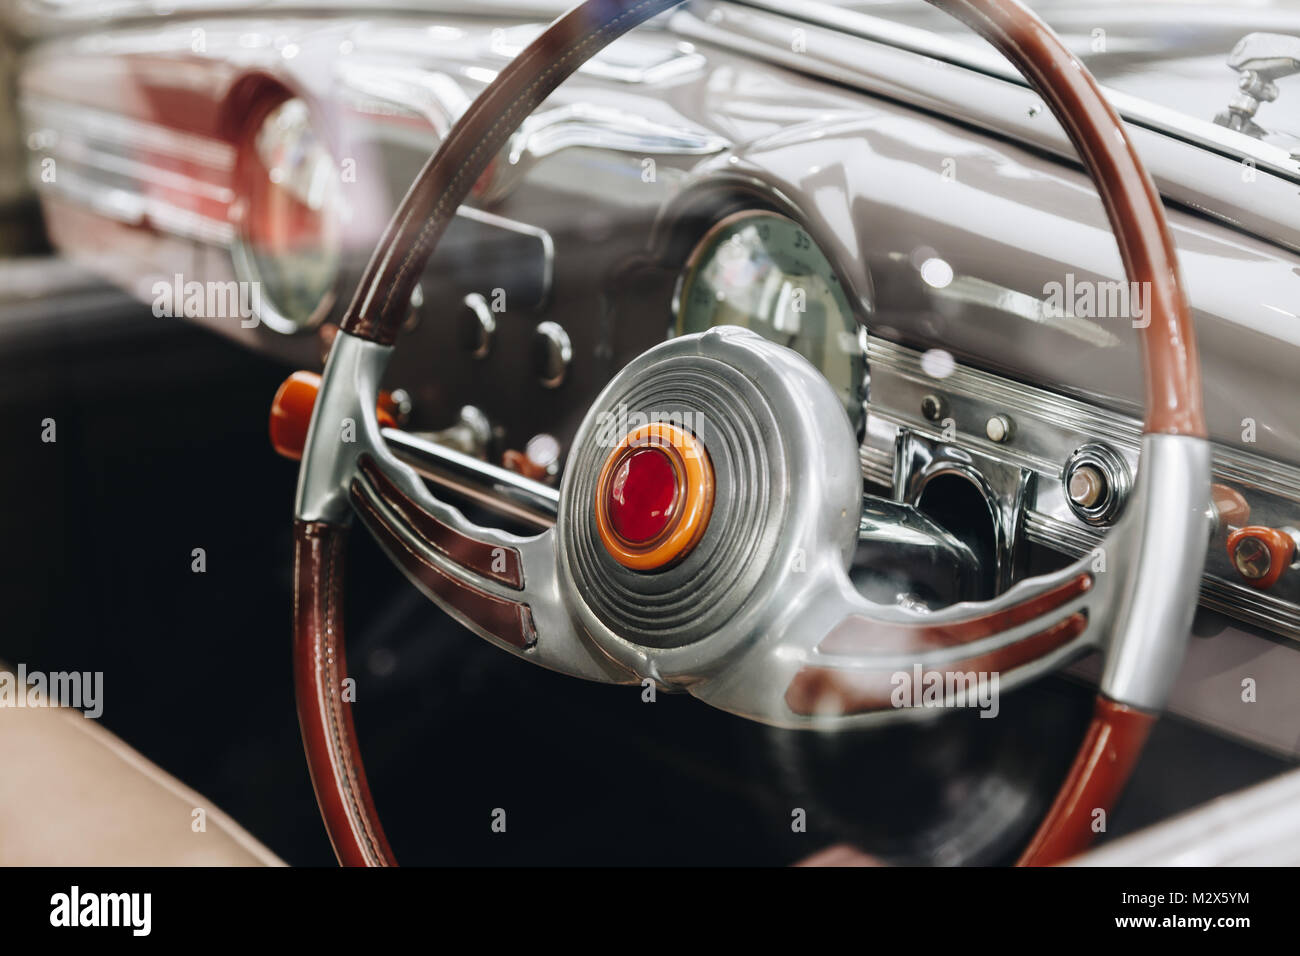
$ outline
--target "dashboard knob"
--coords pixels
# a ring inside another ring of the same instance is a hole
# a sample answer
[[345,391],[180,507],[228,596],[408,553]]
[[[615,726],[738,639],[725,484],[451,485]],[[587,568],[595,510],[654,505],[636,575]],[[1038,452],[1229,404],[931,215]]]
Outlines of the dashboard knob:
[[476,359],[486,358],[490,351],[496,328],[495,317],[486,299],[480,293],[470,293],[463,298],[464,311],[460,323],[459,337],[461,346]]
[[1213,533],[1227,532],[1234,528],[1245,526],[1249,521],[1251,510],[1245,498],[1233,488],[1223,484],[1217,483],[1211,485]]
[[538,325],[534,333],[533,352],[534,369],[540,383],[547,388],[555,388],[562,384],[566,376],[572,357],[572,348],[570,339],[564,328],[557,323],[549,321],[544,321]]
[[927,420],[937,422],[942,420],[948,414],[948,403],[942,396],[932,393],[924,395],[921,401],[921,413]]
[[1014,433],[1014,422],[1009,416],[1002,414],[997,414],[988,419],[985,426],[986,437],[993,442],[1002,443],[1009,441]]
[[1262,526],[1250,526],[1234,530],[1227,538],[1227,551],[1234,567],[1247,584],[1258,589],[1266,589],[1272,587],[1286,570],[1293,565],[1300,533],[1291,528],[1279,529]]
[[[311,418],[320,387],[321,378],[319,374],[306,371],[296,371],[281,384],[272,401],[269,422],[269,433],[272,446],[277,453],[293,460],[301,460]],[[377,418],[381,427],[397,427],[401,404],[389,392],[381,392],[377,406]]]
[[1081,508],[1092,508],[1110,492],[1104,475],[1093,465],[1082,465],[1070,475],[1067,491],[1070,501]]
[[532,437],[522,452],[511,449],[504,453],[502,463],[504,467],[537,481],[551,481],[558,473],[559,468],[560,446],[558,440],[548,433],[541,433]]
[[1075,515],[1086,523],[1097,526],[1108,525],[1120,514],[1131,487],[1131,474],[1125,459],[1108,445],[1092,442],[1078,448],[1066,463],[1061,478],[1067,504]]
[[456,422],[448,428],[430,433],[425,437],[438,444],[478,459],[486,460],[493,437],[493,430],[490,419],[481,409],[472,405],[465,405],[459,410]]

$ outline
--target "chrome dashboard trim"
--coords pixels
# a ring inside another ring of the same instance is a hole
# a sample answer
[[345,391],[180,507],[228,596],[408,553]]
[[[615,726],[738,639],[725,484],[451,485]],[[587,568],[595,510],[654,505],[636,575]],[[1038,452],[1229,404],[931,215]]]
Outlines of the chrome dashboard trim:
[[[922,442],[932,448],[950,443],[970,455],[1034,473],[1034,485],[1019,526],[1028,540],[1074,558],[1093,552],[1103,542],[1103,535],[1074,515],[1067,502],[1061,480],[1062,467],[1076,448],[1093,441],[1108,444],[1137,474],[1142,437],[1139,413],[1125,414],[955,362],[951,374],[940,380],[926,374],[922,364],[924,353],[869,334],[867,355],[871,386],[866,437],[859,454],[864,480],[889,487],[897,500],[906,500],[915,478],[897,450]],[[1199,595],[1202,606],[1289,638],[1300,640],[1300,580],[1283,579],[1271,592],[1261,592],[1235,579],[1224,551],[1222,535],[1212,537]],[[1212,445],[1211,479],[1249,493],[1253,522],[1277,525],[1294,524],[1300,513],[1300,468],[1219,444]],[[976,426],[994,412],[1010,415],[1018,424],[1016,439],[1006,444],[990,442]],[[926,419],[919,408],[922,396],[939,392],[952,408],[947,426]]]
[[532,309],[541,309],[549,300],[553,290],[555,270],[555,242],[550,232],[544,228],[464,204],[455,212],[455,216],[534,240],[538,243],[542,267],[541,286],[537,298],[526,305]]
[[[235,200],[232,184],[235,151],[229,144],[216,139],[178,132],[162,125],[79,104],[67,103],[28,93],[19,99],[19,110],[26,128],[30,180],[42,191],[83,206],[117,222],[138,226],[147,222],[180,236],[216,245],[230,245],[235,239],[236,228],[228,218],[217,218],[173,202],[166,195],[199,196],[226,208]],[[196,171],[189,175],[140,158],[140,153],[160,155],[192,164]],[[53,160],[54,176],[44,176],[44,161]]]
[[580,147],[600,148],[637,154],[709,155],[731,147],[730,141],[703,128],[681,124],[673,126],[630,114],[618,109],[587,102],[577,102],[536,113],[525,120],[509,143],[507,159],[515,167],[526,160],[537,161],[567,148]]
[[[677,43],[669,57],[655,57],[653,62],[638,62],[631,56],[621,62],[618,53],[641,49],[643,54],[648,52],[633,35],[629,37],[622,37],[603,49],[579,67],[579,72],[604,79],[631,85],[652,84],[679,79],[699,72],[705,68],[706,60],[687,43]],[[494,30],[490,50],[499,59],[512,59],[543,31],[545,25],[525,23],[509,28]]]
[[[197,240],[228,251],[235,278],[256,282],[258,276],[240,232],[241,202],[234,187],[235,146],[219,139],[178,132],[160,124],[132,118],[92,106],[56,100],[46,96],[26,94],[20,100],[20,110],[28,131],[29,177],[39,190],[96,212],[117,222],[136,227],[148,224],[182,238]],[[537,241],[542,271],[540,293],[531,308],[542,308],[552,291],[555,269],[555,243],[548,230],[470,206],[462,206],[455,216]],[[318,327],[342,297],[337,283],[305,323],[293,323],[264,302],[259,321],[277,334],[288,335]],[[432,150],[455,117],[455,104],[448,101],[451,112],[440,121],[434,109],[419,113],[433,126],[422,149]],[[200,197],[225,213],[221,218],[178,204],[167,197],[177,195]],[[191,163],[198,172],[187,175],[140,157],[157,154]],[[53,179],[42,176],[42,162],[49,157],[57,164]],[[426,75],[450,79],[435,72]]]
[[340,79],[346,91],[352,95],[357,107],[373,111],[381,104],[403,115],[420,116],[429,123],[436,137],[434,145],[449,132],[452,125],[472,102],[472,97],[456,79],[442,71],[402,66],[348,63],[344,61],[338,68]]
[[[176,130],[170,127],[124,115],[79,104],[64,102],[34,93],[23,93],[19,99],[20,111],[36,119],[42,127],[51,127],[61,135],[74,134],[82,140],[93,139],[135,148],[146,148],[153,152],[188,161],[215,171],[228,173],[234,168],[235,148],[220,140]],[[29,147],[36,150],[40,144],[32,142],[30,136],[40,134],[34,131],[29,134]]]

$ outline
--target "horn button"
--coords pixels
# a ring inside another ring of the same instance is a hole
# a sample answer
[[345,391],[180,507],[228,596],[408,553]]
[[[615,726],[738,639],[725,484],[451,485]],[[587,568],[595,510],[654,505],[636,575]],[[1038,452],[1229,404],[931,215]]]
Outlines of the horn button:
[[714,473],[704,445],[691,433],[668,422],[654,422],[631,430],[605,460],[595,490],[595,507],[598,536],[608,553],[622,566],[641,572],[653,572],[673,565],[693,549],[706,530],[714,502]]

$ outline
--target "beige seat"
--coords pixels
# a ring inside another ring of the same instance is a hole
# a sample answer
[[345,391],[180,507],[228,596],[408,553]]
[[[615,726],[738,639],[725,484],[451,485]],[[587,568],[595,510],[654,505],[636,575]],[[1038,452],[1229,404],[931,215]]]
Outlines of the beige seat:
[[[277,857],[211,803],[157,767],[93,720],[72,709],[0,707],[0,866],[41,865],[209,865],[232,866],[284,865]],[[195,833],[196,809],[204,810],[205,830]]]

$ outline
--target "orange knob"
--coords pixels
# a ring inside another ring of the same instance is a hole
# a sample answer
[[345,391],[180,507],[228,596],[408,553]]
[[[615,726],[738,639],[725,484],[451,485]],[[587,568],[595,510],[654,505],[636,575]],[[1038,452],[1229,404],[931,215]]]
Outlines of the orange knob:
[[1234,530],[1227,538],[1227,550],[1234,567],[1250,587],[1265,589],[1273,586],[1293,561],[1296,550],[1296,541],[1290,534],[1278,529],[1261,526],[1250,526]]
[[549,476],[547,467],[537,464],[525,452],[509,449],[504,452],[502,458],[503,467],[536,481],[543,481]]
[[[314,407],[320,388],[321,378],[319,374],[298,370],[288,377],[275,394],[270,411],[269,430],[271,444],[277,453],[292,460],[301,460]],[[389,393],[382,391],[377,404],[377,417],[381,427],[397,427],[398,406]]]
[[1211,490],[1214,513],[1218,521],[1218,530],[1223,531],[1243,526],[1249,521],[1250,507],[1244,497],[1234,489],[1225,485],[1216,483],[1211,485]]

